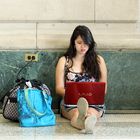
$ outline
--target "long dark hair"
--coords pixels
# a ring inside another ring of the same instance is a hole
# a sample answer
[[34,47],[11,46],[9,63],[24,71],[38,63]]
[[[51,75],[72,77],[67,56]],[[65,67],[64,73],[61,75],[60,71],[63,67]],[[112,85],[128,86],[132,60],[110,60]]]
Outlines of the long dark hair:
[[93,38],[92,34],[88,27],[79,25],[79,26],[76,27],[73,32],[71,37],[69,47],[67,51],[64,55],[65,57],[69,59],[73,62],[72,58],[74,58],[76,56],[75,41],[78,36],[81,36],[82,40],[83,38],[84,43],[88,45],[89,47],[88,51],[86,53],[85,58],[83,64],[83,66],[85,70],[89,75],[91,77],[93,77],[97,80],[95,81],[99,81],[99,80],[101,76],[101,74],[99,64],[99,59],[95,49],[96,47],[96,43]]

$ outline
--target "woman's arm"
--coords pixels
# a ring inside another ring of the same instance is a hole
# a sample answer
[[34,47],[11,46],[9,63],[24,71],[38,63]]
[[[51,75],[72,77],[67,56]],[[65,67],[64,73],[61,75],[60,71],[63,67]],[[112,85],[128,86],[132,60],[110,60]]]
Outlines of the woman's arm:
[[64,69],[66,60],[65,57],[61,57],[58,62],[56,67],[56,71],[55,75],[56,85],[55,90],[56,88],[56,93],[62,96],[63,97],[64,97],[65,91],[65,86],[64,88],[65,83],[64,79],[65,77],[64,76],[65,70]]
[[101,77],[99,81],[101,82],[105,82],[106,83],[105,94],[107,91],[107,70],[105,62],[103,58],[104,57],[98,56],[99,58],[100,63],[99,64],[101,73]]

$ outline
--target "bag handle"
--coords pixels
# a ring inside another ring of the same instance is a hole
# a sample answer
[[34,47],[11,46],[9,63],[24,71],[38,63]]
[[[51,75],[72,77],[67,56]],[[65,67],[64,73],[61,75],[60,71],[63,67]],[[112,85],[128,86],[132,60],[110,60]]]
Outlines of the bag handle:
[[[28,94],[30,90],[28,89],[24,89],[25,93],[25,99],[29,108],[30,108],[32,112],[33,112],[38,116],[42,116],[46,115],[47,111],[47,108],[46,111],[42,113],[43,112],[39,112],[32,107],[28,97]],[[46,107],[47,107],[47,101],[45,96],[43,92],[42,94],[44,97],[44,99]]]

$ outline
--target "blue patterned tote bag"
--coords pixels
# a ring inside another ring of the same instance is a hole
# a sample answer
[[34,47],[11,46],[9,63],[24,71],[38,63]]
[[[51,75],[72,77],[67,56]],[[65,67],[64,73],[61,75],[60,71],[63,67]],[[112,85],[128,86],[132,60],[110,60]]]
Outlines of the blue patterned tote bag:
[[21,127],[32,127],[47,126],[51,126],[56,124],[56,118],[54,112],[52,110],[51,106],[52,102],[52,98],[51,95],[44,92],[43,91],[36,88],[27,88],[25,89],[19,89],[17,92],[18,109],[19,117],[19,122]]

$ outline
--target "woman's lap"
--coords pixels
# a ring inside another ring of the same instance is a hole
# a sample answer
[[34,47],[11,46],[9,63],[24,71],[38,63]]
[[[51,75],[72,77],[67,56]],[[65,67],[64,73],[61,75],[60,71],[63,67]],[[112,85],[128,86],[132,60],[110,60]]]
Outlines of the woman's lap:
[[[75,105],[70,107],[65,105],[64,104],[64,100],[62,100],[60,104],[60,112],[61,116],[65,117],[69,119],[71,119],[72,115],[77,112],[78,112],[77,106]],[[96,116],[100,116],[97,118],[102,117],[103,117],[103,116],[105,112],[105,105],[89,105],[88,113],[91,114],[95,113],[98,115]]]

